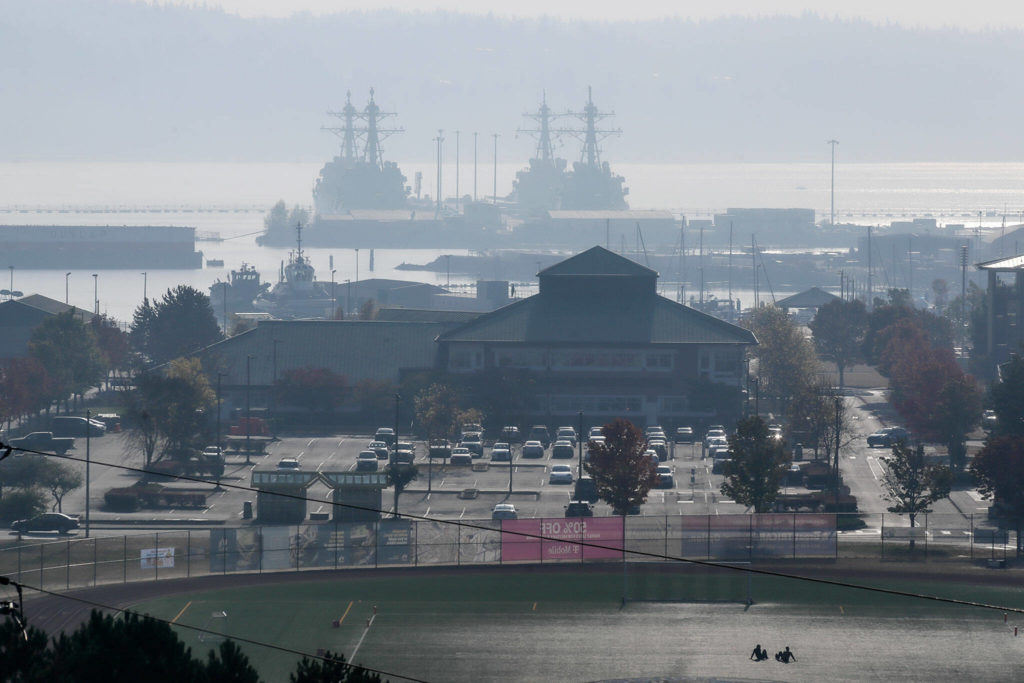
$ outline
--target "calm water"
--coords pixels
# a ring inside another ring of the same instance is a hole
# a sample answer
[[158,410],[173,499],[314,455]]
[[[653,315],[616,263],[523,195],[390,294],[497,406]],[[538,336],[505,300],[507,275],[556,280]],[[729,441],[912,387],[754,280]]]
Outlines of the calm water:
[[[276,281],[278,269],[289,250],[256,247],[254,240],[269,206],[279,199],[308,206],[321,163],[83,163],[0,162],[0,224],[187,225],[226,238],[224,242],[201,242],[198,247],[208,259],[223,259],[226,267],[189,271],[150,271],[145,278],[137,271],[97,271],[96,285],[101,311],[126,321],[142,298],[144,278],[150,298],[181,282],[205,290],[217,279],[226,279],[230,270],[245,261],[256,266],[266,280]],[[1024,221],[1024,164],[992,163],[837,164],[835,201],[837,220],[866,224],[886,224],[893,220],[930,216],[945,222],[996,228],[1006,215],[1008,225]],[[692,218],[707,216],[730,207],[814,207],[820,218],[828,215],[830,167],[826,164],[689,164],[667,165],[615,164],[612,169],[626,177],[631,207],[667,209]],[[367,250],[359,251],[359,278],[388,277],[445,284],[445,275],[393,270],[402,262],[424,263],[452,250],[375,250],[375,268],[371,275]],[[332,256],[338,283],[356,279],[356,253],[345,249],[313,249],[308,251],[320,279],[329,281]],[[65,300],[64,272],[14,270],[14,289]],[[93,306],[93,271],[75,272],[68,279],[68,302],[89,309]],[[417,171],[423,172],[423,195],[434,195],[435,167],[432,163],[402,164],[410,186]],[[494,192],[494,165],[481,161],[477,176],[477,197],[484,200]],[[520,164],[497,164],[498,195],[507,194]],[[459,164],[459,195],[473,195],[474,172],[471,161]],[[509,277],[497,272],[453,275],[452,283]],[[444,195],[455,195],[455,159],[444,167]]]

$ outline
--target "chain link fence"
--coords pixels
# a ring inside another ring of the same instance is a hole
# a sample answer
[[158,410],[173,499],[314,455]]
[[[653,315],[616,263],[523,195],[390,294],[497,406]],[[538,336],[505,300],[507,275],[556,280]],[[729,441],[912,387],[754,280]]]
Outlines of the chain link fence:
[[776,560],[871,558],[881,561],[971,562],[1002,566],[1016,554],[1016,532],[994,526],[985,516],[918,514],[913,528],[907,515],[886,514],[853,516],[791,513],[752,515],[689,515],[460,522],[385,520],[369,523],[313,523],[300,525],[224,527],[154,532],[113,537],[69,538],[53,541],[17,541],[0,549],[0,574],[49,590],[66,590],[121,583],[175,579],[241,572],[299,571],[353,567],[467,566],[518,563],[621,561],[624,553],[629,562],[665,562],[665,558],[734,563]]

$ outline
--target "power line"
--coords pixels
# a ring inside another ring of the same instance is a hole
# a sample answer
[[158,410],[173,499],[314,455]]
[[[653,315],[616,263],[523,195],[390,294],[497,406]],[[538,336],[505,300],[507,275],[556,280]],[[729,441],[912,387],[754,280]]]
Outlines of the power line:
[[[922,600],[1024,614],[1024,608],[1011,607],[866,585],[837,580],[797,575],[784,572],[690,558],[626,548],[610,546],[581,539],[568,541],[583,547],[604,550],[612,550],[643,558],[686,563],[709,568],[722,569],[776,578],[786,579]],[[253,487],[221,482],[221,486],[242,491],[267,494],[308,502],[315,502],[350,509],[380,514],[387,512],[382,509],[280,492],[264,491]],[[461,520],[449,520],[408,513],[393,512],[394,516],[410,520],[430,522],[483,531],[497,531],[492,527]],[[568,539],[523,531],[499,529],[500,533],[537,540],[565,543]],[[123,470],[146,474],[153,472],[141,467],[93,461],[93,463]],[[32,454],[83,462],[82,458],[43,452],[15,447],[14,450]],[[174,475],[178,480],[209,484],[207,480],[186,475]],[[7,448],[5,444],[0,443],[0,448]]]
[[[176,622],[146,614],[144,617],[170,626],[189,630],[202,634],[225,637],[235,641],[267,648],[290,654],[316,659],[330,663],[335,661],[324,656],[310,654],[299,650],[254,639],[238,636],[227,636],[223,633],[201,627]],[[128,613],[132,611],[103,603],[72,595],[64,594],[22,583],[17,585],[52,597],[69,600],[97,608],[106,610],[120,614]],[[385,676],[395,677],[420,683],[429,683],[425,680],[354,664],[346,660],[345,664],[353,668]]]

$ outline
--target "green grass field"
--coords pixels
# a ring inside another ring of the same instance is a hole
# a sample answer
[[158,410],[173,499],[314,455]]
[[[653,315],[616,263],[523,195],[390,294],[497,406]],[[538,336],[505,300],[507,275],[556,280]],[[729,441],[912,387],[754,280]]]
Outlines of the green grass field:
[[[1024,636],[1013,638],[1013,626],[1024,621],[1011,614],[1005,623],[1000,612],[756,575],[749,583],[754,605],[746,606],[747,578],[734,572],[676,571],[663,567],[632,570],[626,579],[631,596],[651,599],[622,604],[623,574],[616,566],[585,572],[530,568],[516,573],[507,567],[426,574],[411,572],[378,577],[358,572],[342,580],[320,581],[312,574],[307,582],[232,589],[156,600],[137,605],[136,610],[190,625],[312,653],[321,648],[342,652],[367,666],[431,681],[534,680],[589,680],[642,677],[726,677],[797,680],[953,680],[1014,680],[1024,652]],[[873,583],[888,588],[1024,608],[1024,589],[909,579]],[[266,681],[283,681],[294,668],[298,657],[254,645],[242,645]],[[789,644],[798,655],[798,665],[750,662],[746,656],[757,641],[773,652]],[[182,629],[179,635],[200,654],[210,647],[195,632]],[[227,612],[227,619],[211,619],[214,612]]]

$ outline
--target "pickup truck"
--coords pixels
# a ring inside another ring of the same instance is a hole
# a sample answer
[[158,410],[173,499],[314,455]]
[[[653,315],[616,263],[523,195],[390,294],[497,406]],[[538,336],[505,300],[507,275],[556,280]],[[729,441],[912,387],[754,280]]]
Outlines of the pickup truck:
[[33,432],[23,437],[11,439],[8,444],[16,449],[20,448],[39,451],[48,451],[63,455],[69,450],[74,448],[75,440],[73,437],[54,437],[52,432]]

